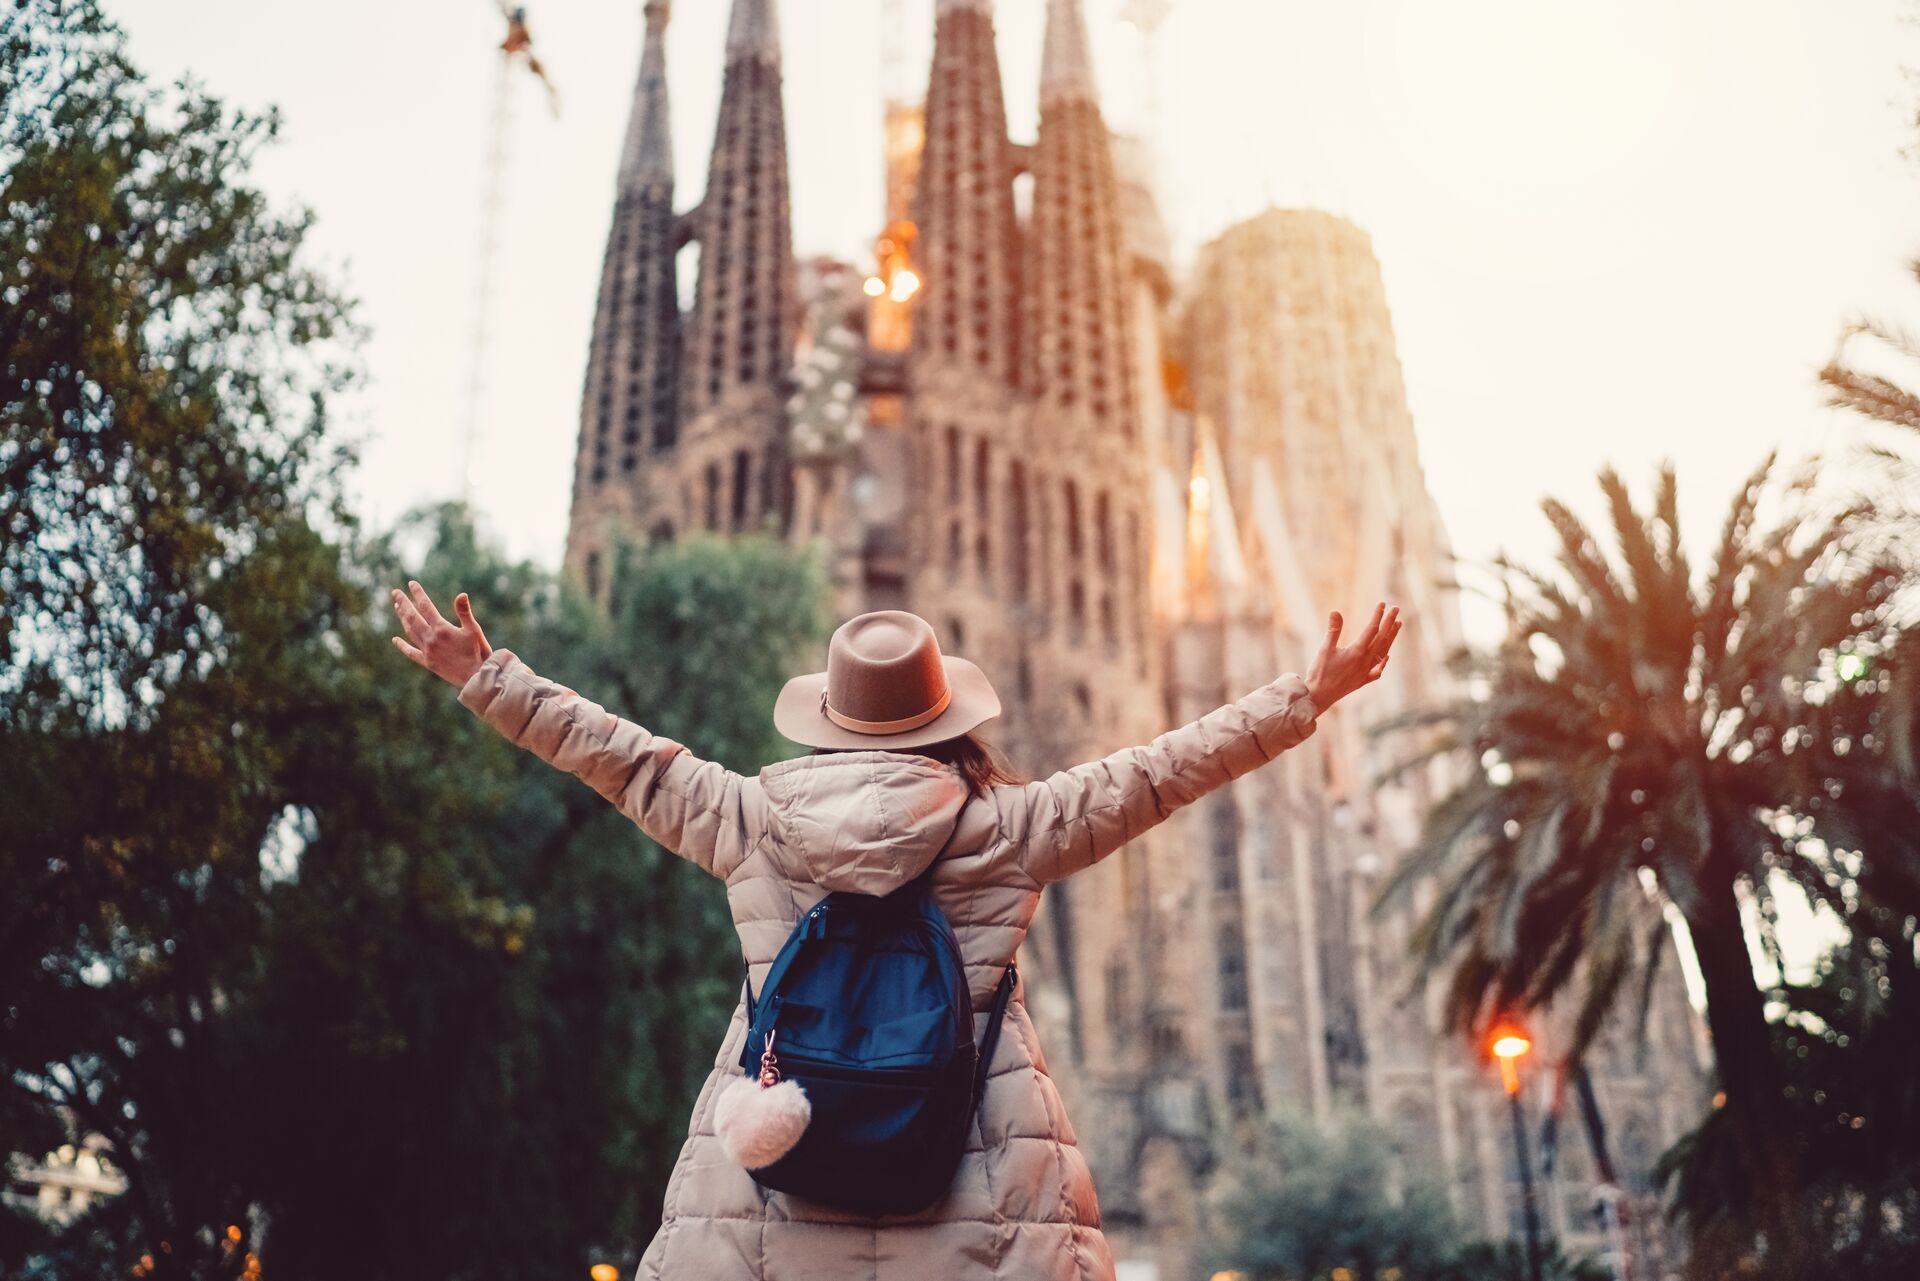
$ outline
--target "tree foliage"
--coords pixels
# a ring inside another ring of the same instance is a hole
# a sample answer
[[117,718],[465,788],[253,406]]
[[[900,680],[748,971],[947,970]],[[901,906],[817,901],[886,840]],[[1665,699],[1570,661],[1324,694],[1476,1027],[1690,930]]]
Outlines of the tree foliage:
[[[1615,551],[1558,503],[1545,504],[1561,545],[1555,572],[1499,563],[1509,634],[1495,651],[1468,662],[1468,697],[1421,720],[1470,763],[1464,781],[1432,813],[1419,847],[1381,894],[1383,911],[1406,905],[1423,881],[1438,888],[1413,943],[1427,966],[1446,971],[1452,1021],[1477,1032],[1502,1014],[1543,1006],[1565,993],[1578,1005],[1572,1058],[1580,1058],[1607,1017],[1645,1002],[1668,945],[1665,909],[1682,917],[1705,983],[1709,1024],[1726,1105],[1718,1125],[1737,1149],[1752,1195],[1737,1209],[1780,1264],[1800,1251],[1809,1139],[1796,1128],[1789,1075],[1760,986],[1749,953],[1744,911],[1752,904],[1762,947],[1780,961],[1773,896],[1788,884],[1829,909],[1862,945],[1912,949],[1912,922],[1920,907],[1920,802],[1916,798],[1913,643],[1899,625],[1903,569],[1867,505],[1822,509],[1806,484],[1769,490],[1770,462],[1736,496],[1713,562],[1697,575],[1680,540],[1673,473],[1662,473],[1650,510],[1638,510],[1618,476],[1603,473]],[[1869,1020],[1879,1017],[1858,991],[1853,1012]]]
[[1202,1274],[1215,1270],[1245,1273],[1249,1281],[1302,1281],[1345,1269],[1357,1281],[1380,1281],[1387,1275],[1406,1281],[1431,1281],[1460,1245],[1442,1188],[1418,1179],[1396,1188],[1395,1156],[1388,1138],[1376,1125],[1360,1117],[1346,1117],[1321,1125],[1303,1117],[1281,1116],[1254,1125],[1228,1154],[1208,1194],[1206,1240],[1212,1244]]
[[[1243,1133],[1226,1157],[1209,1190],[1201,1275],[1220,1272],[1254,1281],[1484,1281],[1507,1277],[1523,1281],[1528,1275],[1524,1252],[1505,1244],[1467,1241],[1454,1221],[1442,1186],[1407,1171],[1387,1134],[1375,1123],[1361,1116],[1337,1117],[1323,1124],[1302,1116],[1282,1115],[1263,1120]],[[1550,1249],[1543,1257],[1543,1281],[1603,1281],[1605,1270]]]
[[785,753],[766,716],[779,681],[824,631],[821,576],[809,559],[770,542],[694,543],[628,558],[605,606],[487,548],[456,511],[431,512],[393,538],[365,538],[345,511],[328,405],[355,370],[349,308],[306,263],[305,217],[280,214],[248,183],[248,165],[275,127],[191,89],[152,89],[93,4],[26,0],[0,17],[0,402],[0,885],[0,1152],[35,1157],[82,1133],[105,1136],[129,1189],[61,1233],[0,1209],[0,1275],[108,1276],[237,1277],[256,1253],[274,1278],[578,1277],[592,1261],[631,1263],[654,1226],[668,1169],[741,977],[721,889],[647,841],[583,787],[512,750],[388,648],[384,589],[406,576],[471,593],[495,643],[701,753],[746,771]]

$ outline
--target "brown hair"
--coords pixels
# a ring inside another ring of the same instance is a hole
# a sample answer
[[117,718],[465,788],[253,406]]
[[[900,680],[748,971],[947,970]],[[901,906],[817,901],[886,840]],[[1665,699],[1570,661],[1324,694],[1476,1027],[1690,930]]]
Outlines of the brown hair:
[[[990,786],[1005,784],[1020,784],[1029,780],[1009,764],[999,750],[970,732],[956,737],[912,748],[911,754],[924,756],[957,767],[974,797],[984,795]],[[815,754],[824,754],[838,750],[870,750],[866,749],[835,749],[815,748]]]

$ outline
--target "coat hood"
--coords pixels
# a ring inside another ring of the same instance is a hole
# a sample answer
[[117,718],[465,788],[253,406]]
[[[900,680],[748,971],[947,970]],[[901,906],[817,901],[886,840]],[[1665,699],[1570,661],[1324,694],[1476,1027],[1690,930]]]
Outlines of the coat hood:
[[759,775],[774,838],[804,865],[808,878],[825,889],[881,896],[895,890],[928,868],[948,841],[971,793],[957,768],[926,757],[897,752],[854,751],[802,757],[765,768]]

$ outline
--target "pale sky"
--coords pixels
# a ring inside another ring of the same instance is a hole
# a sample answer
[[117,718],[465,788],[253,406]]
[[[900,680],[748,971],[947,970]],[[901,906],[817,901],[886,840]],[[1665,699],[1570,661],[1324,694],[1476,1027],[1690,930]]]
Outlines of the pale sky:
[[[1920,58],[1911,0],[1455,0],[1175,0],[1149,91],[1139,38],[1117,20],[1121,0],[1086,0],[1110,122],[1126,129],[1151,119],[1162,166],[1162,201],[1183,263],[1213,234],[1270,203],[1336,209],[1368,228],[1380,253],[1426,473],[1460,554],[1544,556],[1551,546],[1536,501],[1549,492],[1596,512],[1592,475],[1606,461],[1643,483],[1662,457],[1678,462],[1689,533],[1697,546],[1711,539],[1735,484],[1770,446],[1799,451],[1849,428],[1820,404],[1813,378],[1849,314],[1920,315],[1920,293],[1902,267],[1920,249],[1915,164],[1902,158],[1920,88],[1902,77]],[[271,192],[317,211],[316,248],[363,301],[370,386],[351,414],[368,443],[358,489],[377,522],[450,494],[474,331],[481,198],[501,23],[492,0],[335,0],[325,5],[229,0],[108,0],[142,66],[163,77],[189,72],[237,104],[282,107],[286,133],[258,175]],[[584,360],[617,157],[640,50],[640,0],[529,0],[535,41],[563,96],[557,121],[529,82],[517,87],[489,322],[489,362],[473,495],[488,527],[514,552],[556,564],[562,547]],[[865,259],[881,213],[879,0],[781,0],[796,251]],[[726,0],[676,0],[668,54],[682,205],[699,199],[720,81]],[[997,18],[1014,135],[1032,138],[1043,0],[1002,0]],[[924,84],[932,0],[905,0],[907,78]]]

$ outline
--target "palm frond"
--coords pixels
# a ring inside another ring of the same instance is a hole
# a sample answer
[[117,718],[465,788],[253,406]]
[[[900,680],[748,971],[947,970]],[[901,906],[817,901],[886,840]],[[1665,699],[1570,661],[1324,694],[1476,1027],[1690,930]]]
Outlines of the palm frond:
[[1579,1062],[1599,1034],[1615,1005],[1619,993],[1633,970],[1636,958],[1621,899],[1624,893],[1622,878],[1610,878],[1596,887],[1586,921],[1585,978],[1566,1054],[1570,1061]]
[[1498,961],[1512,961],[1516,956],[1520,933],[1520,923],[1535,885],[1550,873],[1564,856],[1561,837],[1567,815],[1567,805],[1563,802],[1549,802],[1545,813],[1521,819],[1522,831],[1517,844],[1517,855],[1511,873],[1502,880],[1498,905],[1494,915],[1489,950],[1491,956]]
[[1775,467],[1777,455],[1770,452],[1739,489],[1725,519],[1708,582],[1708,598],[1701,612],[1700,626],[1705,670],[1709,681],[1713,681],[1731,644],[1733,629],[1740,616],[1737,609],[1742,581],[1751,546],[1751,534],[1768,478]]
[[1827,404],[1832,407],[1851,411],[1876,421],[1920,431],[1920,397],[1883,377],[1836,364],[1829,364],[1820,371],[1818,379],[1828,387]]

